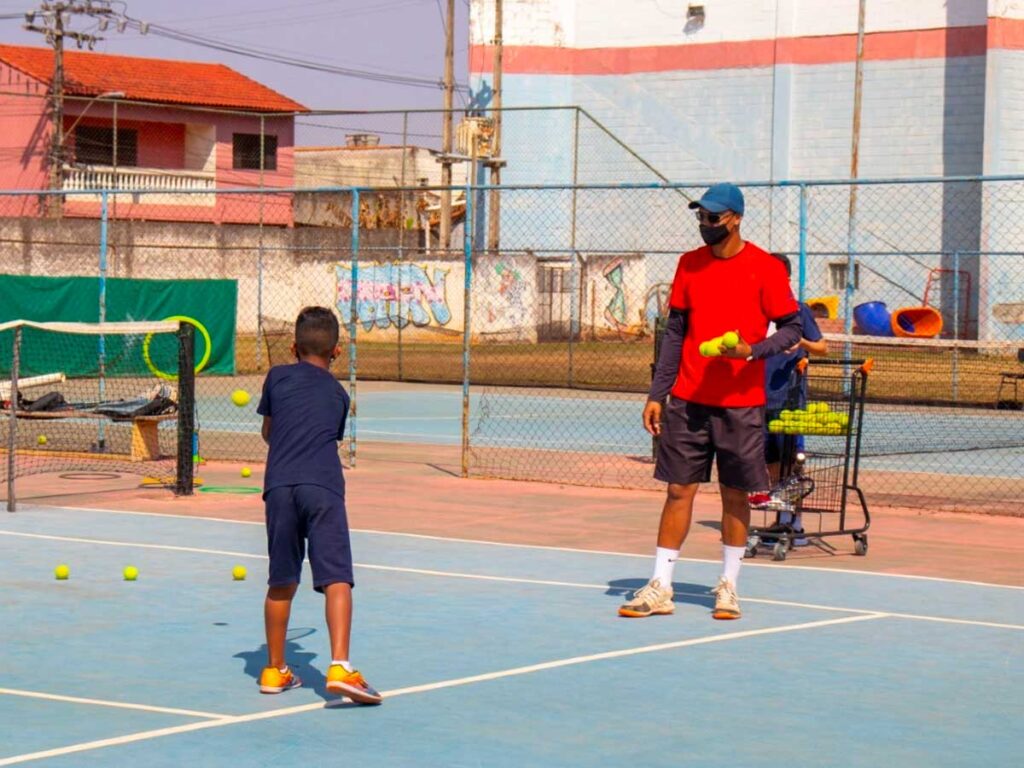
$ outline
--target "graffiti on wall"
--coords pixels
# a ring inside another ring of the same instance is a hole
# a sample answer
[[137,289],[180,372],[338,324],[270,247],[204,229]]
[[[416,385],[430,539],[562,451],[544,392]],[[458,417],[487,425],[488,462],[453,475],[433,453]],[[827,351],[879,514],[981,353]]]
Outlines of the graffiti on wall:
[[[446,284],[448,270],[433,265],[391,262],[360,265],[357,283],[356,310],[358,321],[366,331],[376,329],[437,326],[446,326],[453,317],[447,301]],[[338,264],[336,268],[337,296],[337,307],[343,318],[350,318],[352,297],[352,274],[350,265]]]
[[526,296],[527,286],[520,272],[513,264],[500,261],[494,265],[494,272],[497,278],[497,283],[494,289],[488,288],[486,295],[485,311],[488,324],[492,327],[499,326],[507,332],[520,336],[524,333],[527,320]]
[[628,316],[626,296],[624,285],[624,266],[621,259],[615,259],[605,266],[602,273],[612,289],[612,294],[604,309],[604,316],[609,325],[616,330],[625,332],[628,328]]

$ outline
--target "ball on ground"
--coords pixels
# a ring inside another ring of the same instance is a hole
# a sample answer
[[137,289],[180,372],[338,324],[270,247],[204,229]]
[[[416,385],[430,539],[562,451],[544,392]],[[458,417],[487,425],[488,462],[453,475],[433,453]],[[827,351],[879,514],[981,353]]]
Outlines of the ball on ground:
[[249,478],[252,473],[251,469],[248,467],[243,467],[240,473],[242,478]]
[[250,395],[247,391],[240,389],[236,389],[231,395],[231,400],[233,404],[239,407],[243,407],[250,402]]
[[46,445],[47,441],[47,437],[44,435],[39,435],[37,438],[37,443],[40,445]]
[[734,349],[738,345],[739,337],[737,333],[731,331],[725,333],[722,337],[722,345],[729,349]]
[[247,572],[246,568],[241,565],[235,565],[232,571],[232,576],[234,580],[239,581],[246,579]]
[[138,576],[138,569],[134,566],[129,565],[124,568],[123,573],[124,580],[129,581],[135,581]]
[[54,571],[55,578],[58,580],[66,580],[69,578],[70,570],[68,565],[64,564],[59,564]]

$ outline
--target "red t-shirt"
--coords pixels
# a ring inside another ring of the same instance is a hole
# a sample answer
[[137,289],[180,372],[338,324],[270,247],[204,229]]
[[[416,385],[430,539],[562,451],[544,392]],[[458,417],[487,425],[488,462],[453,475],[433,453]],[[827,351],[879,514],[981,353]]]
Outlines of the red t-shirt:
[[765,404],[765,362],[721,357],[703,357],[699,351],[699,344],[730,331],[737,331],[750,346],[765,339],[769,322],[798,311],[783,263],[752,243],[746,242],[739,253],[726,260],[714,256],[709,245],[681,255],[673,282],[670,303],[671,308],[688,311],[687,331],[683,343],[679,374],[671,392],[673,397],[710,406],[731,407],[761,406]]

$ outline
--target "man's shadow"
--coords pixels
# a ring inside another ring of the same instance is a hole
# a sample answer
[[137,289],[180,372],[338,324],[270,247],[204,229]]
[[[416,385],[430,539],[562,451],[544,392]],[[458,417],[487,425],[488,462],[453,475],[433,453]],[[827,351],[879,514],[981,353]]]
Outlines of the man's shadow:
[[[710,587],[706,585],[674,581],[672,585],[674,593],[673,598],[673,603],[700,605],[711,609],[715,602],[715,597],[710,591]],[[640,578],[626,578],[609,581],[605,595],[628,599],[633,593],[647,584],[649,580]]]
[[[286,640],[285,651],[285,658],[288,665],[302,681],[302,687],[310,689],[326,701],[333,703],[338,701],[338,697],[326,690],[326,678],[320,670],[312,665],[318,654],[304,650],[297,640],[313,634],[317,631],[313,629],[296,628],[289,631],[290,638]],[[246,663],[242,672],[257,681],[267,663],[268,653],[266,644],[262,644],[258,649],[236,653],[233,658],[241,659]]]

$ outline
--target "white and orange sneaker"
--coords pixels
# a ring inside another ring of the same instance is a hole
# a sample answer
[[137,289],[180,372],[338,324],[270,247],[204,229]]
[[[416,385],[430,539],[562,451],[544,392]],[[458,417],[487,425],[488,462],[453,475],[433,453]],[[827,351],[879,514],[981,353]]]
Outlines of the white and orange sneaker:
[[328,669],[326,686],[328,691],[337,695],[347,697],[356,703],[373,705],[382,703],[383,698],[380,693],[367,683],[358,670],[347,671],[341,664],[332,664]]
[[742,617],[735,585],[723,575],[717,585],[712,591],[716,596],[715,605],[712,614],[712,618],[720,620],[734,620]]
[[267,666],[262,671],[259,684],[260,692],[266,694],[278,694],[291,689],[299,687],[303,684],[300,679],[287,666],[284,671],[272,666]]

